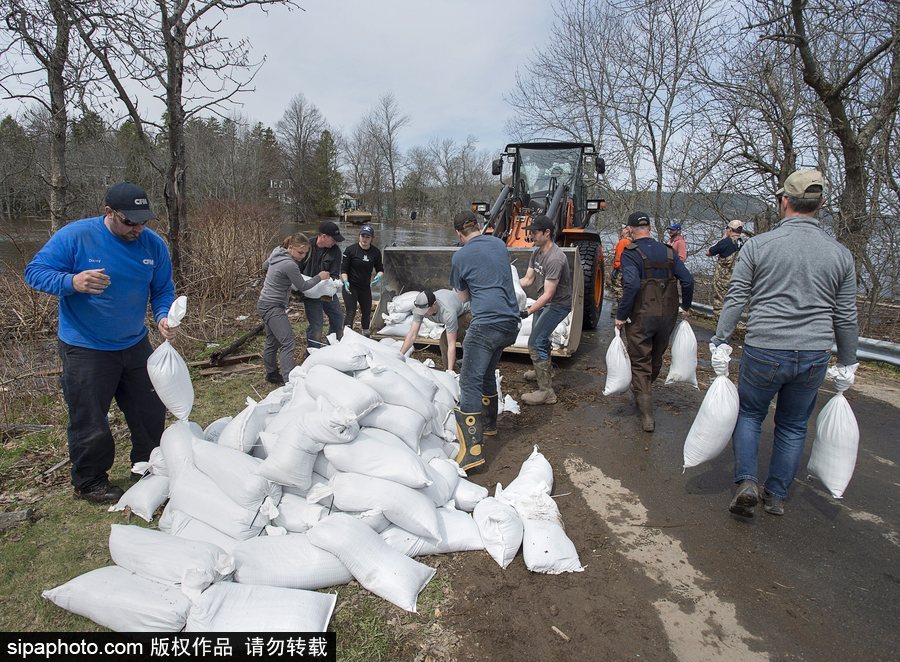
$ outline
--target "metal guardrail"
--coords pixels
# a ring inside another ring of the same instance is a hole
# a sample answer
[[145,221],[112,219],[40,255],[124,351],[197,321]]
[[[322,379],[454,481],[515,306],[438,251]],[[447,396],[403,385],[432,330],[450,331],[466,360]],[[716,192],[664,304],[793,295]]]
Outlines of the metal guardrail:
[[[900,367],[900,344],[893,343],[886,341],[860,337],[857,353],[857,359],[863,361],[874,361],[886,363]],[[712,306],[700,303],[692,303],[692,309],[699,311],[710,316],[714,314]],[[832,352],[836,352],[837,348],[833,345]]]

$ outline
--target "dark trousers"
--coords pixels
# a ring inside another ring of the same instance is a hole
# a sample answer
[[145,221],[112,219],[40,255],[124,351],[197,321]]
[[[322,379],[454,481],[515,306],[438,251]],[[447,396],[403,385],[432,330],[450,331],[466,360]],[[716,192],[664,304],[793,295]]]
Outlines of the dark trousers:
[[350,284],[350,293],[343,289],[343,298],[346,310],[345,325],[352,328],[354,323],[358,304],[361,318],[361,328],[365,330],[370,328],[372,309],[372,296],[371,287],[368,286],[360,287]]
[[654,316],[632,315],[632,323],[626,325],[626,334],[627,348],[632,370],[631,389],[635,395],[647,394],[651,393],[651,384],[658,377],[669,341],[677,320],[677,316]]
[[124,350],[104,351],[78,347],[60,341],[60,353],[63,371],[60,380],[69,415],[69,424],[67,430],[72,482],[76,489],[83,489],[106,479],[114,461],[115,445],[108,423],[107,416],[113,397],[126,418],[132,442],[131,463],[148,461],[151,450],[159,445],[165,422],[165,408],[156,394],[147,372],[147,360],[153,350],[146,337],[135,345]]
[[329,322],[329,331],[335,333],[339,340],[343,334],[343,311],[336,294],[328,300],[304,298],[304,306],[308,324],[306,333],[307,341],[307,351],[325,346],[325,340],[323,335],[324,327],[324,319],[327,314]]

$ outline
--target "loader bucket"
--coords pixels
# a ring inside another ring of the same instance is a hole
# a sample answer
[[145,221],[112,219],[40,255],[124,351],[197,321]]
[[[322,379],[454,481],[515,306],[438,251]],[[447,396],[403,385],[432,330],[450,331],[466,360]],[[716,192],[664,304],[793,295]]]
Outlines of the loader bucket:
[[[382,315],[387,312],[387,303],[396,296],[406,291],[428,289],[434,290],[451,288],[449,281],[452,257],[459,247],[416,247],[410,248],[388,247],[383,250],[384,275],[382,281],[382,293],[371,324],[372,335],[379,338],[384,337],[380,332],[385,325]],[[578,347],[582,330],[584,285],[577,248],[561,248],[569,264],[573,289],[572,306],[573,315],[568,344],[552,351],[552,355],[566,357],[574,354]],[[525,275],[532,249],[508,249],[509,260],[515,267],[520,277]],[[505,351],[528,354],[528,347],[510,347]],[[420,337],[415,343],[437,345],[438,341]],[[533,286],[525,289],[527,296],[537,299],[537,290]]]

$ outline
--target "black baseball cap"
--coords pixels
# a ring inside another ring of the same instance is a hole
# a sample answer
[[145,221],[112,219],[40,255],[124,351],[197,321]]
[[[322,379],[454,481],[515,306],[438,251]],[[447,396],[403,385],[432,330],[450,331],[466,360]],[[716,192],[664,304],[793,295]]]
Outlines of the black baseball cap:
[[341,233],[337,224],[331,221],[324,221],[319,224],[318,233],[332,237],[336,242],[340,242],[344,241],[344,237]]
[[479,224],[478,218],[472,210],[465,210],[456,215],[454,219],[454,229],[461,232],[467,225],[471,225],[477,227]]
[[534,217],[529,225],[525,227],[525,231],[541,231],[552,230],[554,229],[554,225],[547,215],[540,215],[535,217]]
[[418,294],[414,301],[414,309],[421,314],[423,314],[435,303],[436,299],[435,294],[430,290],[426,289]]
[[366,235],[364,236],[374,237],[374,229],[370,224],[365,224],[361,226],[359,233],[361,236]]
[[158,217],[150,209],[147,193],[143,189],[129,182],[123,182],[112,185],[107,191],[105,198],[105,205],[119,212],[130,222],[144,224]]
[[644,212],[639,212],[639,211],[631,214],[628,218],[627,225],[633,227],[649,227],[651,224],[649,216]]

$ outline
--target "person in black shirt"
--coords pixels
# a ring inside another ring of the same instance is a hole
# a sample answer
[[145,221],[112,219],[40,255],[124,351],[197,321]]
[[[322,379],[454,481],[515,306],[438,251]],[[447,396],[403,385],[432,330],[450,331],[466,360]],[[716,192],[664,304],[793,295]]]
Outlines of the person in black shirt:
[[376,273],[374,283],[379,283],[383,275],[383,264],[380,250],[372,244],[375,229],[366,223],[360,230],[358,243],[348,246],[344,252],[341,268],[341,279],[343,283],[343,297],[346,310],[346,324],[352,328],[358,304],[360,309],[362,333],[369,337],[372,308],[372,294],[370,282],[373,269]]
[[[341,260],[341,252],[337,244],[344,240],[337,224],[331,221],[323,221],[319,226],[317,235],[310,239],[310,247],[309,254],[301,265],[301,270],[304,275],[312,277],[322,271],[328,271],[332,279],[340,278]],[[336,333],[338,339],[342,338],[343,326],[343,311],[336,294],[330,298],[318,299],[304,298],[304,306],[308,325],[306,333],[307,341],[307,351],[324,346],[323,330],[324,326],[324,315],[328,316],[330,331]]]
[[717,318],[721,312],[730,281],[739,252],[743,244],[743,223],[739,220],[733,220],[728,223],[725,236],[708,250],[707,255],[718,257],[713,280],[713,303],[714,313]]

